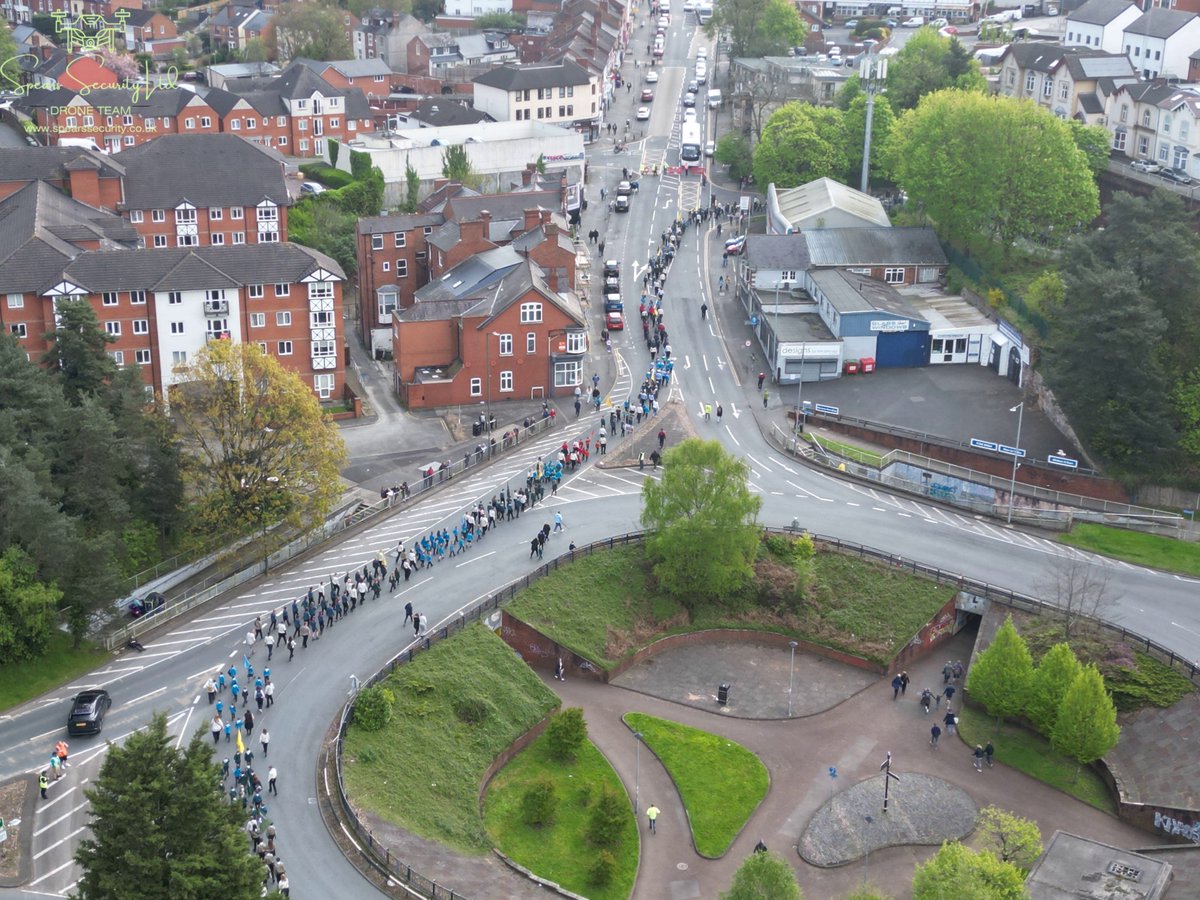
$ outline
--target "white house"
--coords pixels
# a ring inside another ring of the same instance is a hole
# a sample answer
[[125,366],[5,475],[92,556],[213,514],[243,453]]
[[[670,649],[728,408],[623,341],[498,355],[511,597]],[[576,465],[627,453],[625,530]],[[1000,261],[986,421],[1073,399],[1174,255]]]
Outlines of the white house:
[[558,64],[523,66],[500,66],[474,78],[474,108],[489,114],[498,122],[515,121],[533,121],[570,127],[582,122],[589,122],[598,116],[600,108],[599,78],[572,61],[566,60]]
[[511,13],[513,9],[512,0],[447,0],[443,7],[442,15],[455,18],[473,18],[484,15],[500,13]]
[[1101,50],[1111,53],[1124,52],[1124,30],[1143,14],[1137,4],[1131,0],[1088,0],[1088,2],[1067,14],[1064,44],[1068,46],[1077,45]]
[[1144,79],[1167,78],[1185,79],[1189,71],[1189,57],[1200,45],[1200,18],[1192,13],[1158,7],[1143,14],[1125,29],[1123,40],[1125,53]]
[[1110,130],[1113,134],[1113,149],[1131,158],[1149,159],[1161,165],[1185,170],[1194,177],[1200,177],[1200,166],[1196,162],[1200,156],[1200,90],[1163,84],[1140,83],[1122,88],[1112,97],[1107,110]]

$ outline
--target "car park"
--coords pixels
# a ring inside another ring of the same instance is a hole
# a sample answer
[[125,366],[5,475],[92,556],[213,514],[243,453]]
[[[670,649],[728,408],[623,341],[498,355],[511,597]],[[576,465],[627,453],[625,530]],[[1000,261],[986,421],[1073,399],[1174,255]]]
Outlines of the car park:
[[659,73],[653,69],[647,71],[645,78],[646,83],[654,84],[659,81]]
[[696,95],[692,92],[688,92],[685,96],[683,102],[683,106],[690,108],[694,107],[696,103]]
[[1192,178],[1184,170],[1177,168],[1169,168],[1163,167],[1160,172],[1160,176],[1166,179],[1179,184],[1188,184],[1192,183]]
[[651,102],[654,98],[654,89],[646,88],[641,91],[640,98],[642,102]]
[[1161,166],[1147,159],[1140,159],[1130,164],[1133,170],[1147,174],[1155,174],[1161,171]]
[[112,703],[109,693],[102,688],[90,688],[79,693],[72,699],[71,712],[69,713],[67,727],[70,734],[100,734],[104,718]]
[[715,153],[715,141],[708,141],[705,145],[704,152],[705,157],[713,157]]

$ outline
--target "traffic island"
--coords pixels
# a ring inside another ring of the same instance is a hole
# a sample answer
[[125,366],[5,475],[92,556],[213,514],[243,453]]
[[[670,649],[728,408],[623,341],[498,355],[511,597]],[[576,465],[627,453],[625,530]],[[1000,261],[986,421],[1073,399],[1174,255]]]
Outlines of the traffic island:
[[863,858],[872,851],[888,847],[918,845],[937,846],[946,841],[961,840],[974,829],[979,810],[966,791],[934,776],[899,771],[894,773],[888,791],[888,812],[883,812],[885,776],[881,775],[862,781],[835,795],[818,810],[804,830],[797,848],[802,859],[815,866],[829,868],[845,865]]
[[[704,437],[693,424],[683,403],[679,401],[671,401],[660,407],[660,413],[642,419],[641,424],[636,424],[628,438],[608,434],[608,452],[598,460],[598,468],[639,467],[639,454],[644,454],[644,467],[646,471],[653,471],[652,455],[656,450],[661,454],[689,438]],[[663,447],[659,447],[659,432],[665,432]],[[621,435],[622,423],[618,422],[616,434]]]

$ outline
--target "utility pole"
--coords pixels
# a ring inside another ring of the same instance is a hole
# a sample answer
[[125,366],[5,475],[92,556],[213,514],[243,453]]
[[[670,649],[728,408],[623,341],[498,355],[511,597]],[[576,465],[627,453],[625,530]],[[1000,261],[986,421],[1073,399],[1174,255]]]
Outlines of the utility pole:
[[869,53],[864,56],[860,65],[860,75],[861,83],[866,95],[866,112],[863,160],[861,175],[860,190],[864,193],[868,192],[869,169],[875,95],[881,91],[886,80],[887,70],[887,60],[874,53]]

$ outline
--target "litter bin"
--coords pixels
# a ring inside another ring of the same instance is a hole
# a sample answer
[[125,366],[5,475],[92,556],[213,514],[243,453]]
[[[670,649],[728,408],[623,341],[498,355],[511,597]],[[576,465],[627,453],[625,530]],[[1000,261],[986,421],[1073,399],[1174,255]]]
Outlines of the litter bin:
[[477,420],[472,423],[472,437],[479,437],[481,433],[481,423]]
[[727,705],[730,687],[729,683],[722,683],[719,685],[717,699],[719,705]]
[[843,364],[843,374],[856,374],[859,372],[860,366],[859,360],[856,359],[852,360],[845,360]]
[[860,359],[860,369],[862,373],[873,373],[876,367],[875,358],[870,357]]

